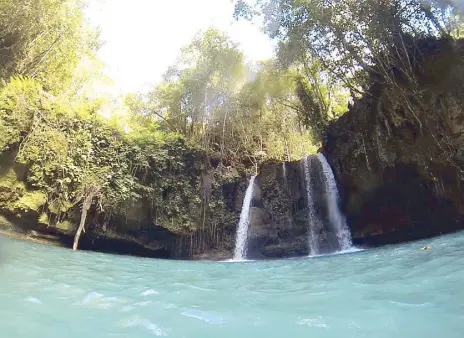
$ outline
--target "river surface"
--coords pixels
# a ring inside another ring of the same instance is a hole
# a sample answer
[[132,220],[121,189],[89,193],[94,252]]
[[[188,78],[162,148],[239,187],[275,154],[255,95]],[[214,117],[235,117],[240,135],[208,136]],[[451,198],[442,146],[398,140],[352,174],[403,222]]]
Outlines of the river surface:
[[[83,338],[122,337],[196,337],[200,338],[293,337],[350,337],[389,338],[396,337],[445,338],[464,337],[464,232],[420,242],[341,255],[277,261],[232,263],[168,261],[116,256],[87,252],[78,252],[0,237],[0,337],[54,338],[75,337]],[[433,248],[425,252],[419,249],[427,244]]]

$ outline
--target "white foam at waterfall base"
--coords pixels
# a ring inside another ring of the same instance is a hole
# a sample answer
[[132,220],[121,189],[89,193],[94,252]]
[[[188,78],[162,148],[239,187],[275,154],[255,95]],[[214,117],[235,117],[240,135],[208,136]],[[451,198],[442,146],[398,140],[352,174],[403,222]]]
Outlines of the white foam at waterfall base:
[[330,253],[323,254],[313,255],[308,256],[308,258],[315,258],[331,256],[340,255],[352,254],[366,251],[369,249],[360,248],[353,246],[346,250],[338,251],[337,251]]
[[244,199],[240,216],[240,220],[237,229],[235,250],[234,251],[234,260],[244,260],[246,257],[248,230],[250,222],[250,208],[253,195],[253,191],[254,183],[256,176],[252,176],[246,191]]
[[333,172],[331,168],[323,154],[319,153],[317,157],[322,166],[325,179],[325,192],[329,219],[335,231],[339,244],[340,250],[343,251],[349,250],[352,246],[351,234],[346,222],[346,220],[339,208],[339,194]]

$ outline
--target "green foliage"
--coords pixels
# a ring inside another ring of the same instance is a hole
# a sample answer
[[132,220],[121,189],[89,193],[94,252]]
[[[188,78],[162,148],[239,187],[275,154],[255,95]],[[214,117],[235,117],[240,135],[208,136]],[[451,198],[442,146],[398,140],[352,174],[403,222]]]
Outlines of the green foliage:
[[17,189],[22,191],[24,188],[23,182],[20,181],[15,172],[12,168],[8,168],[8,170],[0,176],[0,188],[2,188],[10,190],[15,190]]
[[71,231],[75,230],[75,225],[74,225],[69,221],[65,220],[67,221],[59,222],[57,222],[55,226],[60,230],[66,233],[73,232]]
[[297,159],[314,150],[312,135],[300,123],[304,111],[296,94],[298,73],[293,69],[281,70],[273,60],[251,65],[244,63],[242,51],[223,34],[211,28],[195,38],[183,51],[179,61],[166,72],[164,81],[151,93],[146,97],[128,97],[132,111],[141,116],[151,116],[158,122],[161,129],[181,134],[192,143],[197,144],[214,158],[218,159],[220,165],[235,167],[241,170],[253,170],[265,159]]
[[39,224],[43,224],[49,226],[50,224],[50,220],[47,213],[45,212],[43,212],[39,217],[37,220],[37,221]]
[[4,217],[5,216],[0,215],[0,227],[11,228],[11,229],[15,227],[14,226],[9,220]]
[[26,191],[21,197],[15,205],[16,208],[20,210],[27,211],[39,211],[40,208],[46,204],[47,200],[47,195],[41,191]]
[[[72,229],[68,222],[79,213],[79,206],[90,187],[98,187],[99,193],[93,204],[98,216],[102,211],[116,218],[131,216],[130,205],[143,204],[142,212],[153,217],[145,221],[148,225],[161,224],[175,232],[187,232],[198,228],[199,216],[202,205],[198,190],[201,167],[206,158],[205,153],[192,145],[178,134],[163,132],[157,129],[157,123],[147,123],[147,118],[138,117],[132,120],[131,127],[134,131],[126,134],[111,126],[111,122],[100,118],[96,113],[98,106],[92,103],[71,106],[59,97],[55,97],[45,92],[35,80],[17,78],[0,89],[0,122],[8,127],[8,134],[5,134],[3,152],[7,150],[14,154],[14,164],[26,167],[25,179],[18,177],[13,169],[7,170],[0,181],[0,208],[11,213],[35,211],[39,222],[56,227],[66,232]],[[114,225],[124,227],[123,223]]]
[[[429,36],[448,36],[459,22],[455,21],[458,11],[451,2],[441,1],[404,0],[383,1],[369,0],[357,1],[319,0],[305,1],[283,0],[258,0],[251,3],[240,0],[236,2],[235,17],[249,18],[257,14],[264,14],[264,25],[270,37],[278,39],[281,58],[285,63],[301,62],[301,58],[309,54],[321,62],[324,68],[349,87],[366,89],[369,72],[376,72],[380,62],[388,68],[393,62],[392,48],[399,57],[405,57],[403,48],[409,38],[417,39]],[[408,67],[407,62],[404,58],[402,67]]]
[[[387,86],[395,90],[393,96],[407,107],[411,120],[417,120],[418,113],[411,111],[415,101],[423,101],[416,76],[423,56],[419,47],[419,39],[459,36],[459,12],[452,2],[442,1],[403,0],[381,1],[372,0],[354,1],[324,0],[299,1],[289,0],[262,0],[252,1],[236,0],[235,17],[249,19],[257,15],[262,15],[265,29],[270,37],[278,40],[278,62],[285,67],[298,67],[301,77],[298,88],[298,95],[303,107],[302,122],[311,128],[316,141],[320,138],[330,119],[337,116],[345,110],[348,91],[341,88],[348,88],[352,96],[368,93],[373,83]],[[416,121],[421,129],[421,122]]]
[[0,176],[0,207],[12,213],[34,211],[32,212],[37,212],[47,203],[47,195],[41,191],[28,190],[23,182],[17,175],[12,167],[6,167],[4,172]]
[[41,86],[35,81],[23,80],[19,78],[14,78],[8,85],[3,87],[0,93],[0,150],[4,150],[8,149],[9,144],[19,142],[22,134],[31,128],[34,115],[40,104],[40,96]]
[[17,75],[31,76],[39,80],[46,89],[57,91],[62,90],[69,86],[77,65],[86,57],[92,57],[97,45],[97,34],[89,28],[84,17],[83,4],[82,0],[43,0],[27,1],[1,0],[0,5],[0,79],[7,80],[10,76]]
[[5,176],[0,177],[0,208],[7,210],[10,212],[15,212],[15,206],[17,202],[21,197],[25,190],[24,182],[19,181],[12,169]]

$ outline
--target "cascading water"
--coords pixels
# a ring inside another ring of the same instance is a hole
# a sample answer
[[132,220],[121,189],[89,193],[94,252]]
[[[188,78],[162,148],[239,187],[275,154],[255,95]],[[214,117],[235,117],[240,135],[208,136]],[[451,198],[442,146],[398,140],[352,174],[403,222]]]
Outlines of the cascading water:
[[334,175],[326,159],[321,153],[316,156],[306,157],[303,161],[307,195],[308,211],[309,241],[308,243],[310,255],[316,255],[338,251],[349,250],[352,246],[351,235],[345,219],[339,208],[339,197]]
[[328,217],[338,239],[340,250],[346,250],[352,247],[351,235],[344,216],[339,209],[339,196],[337,187],[333,172],[325,157],[321,152],[317,156],[322,166],[325,179],[325,190],[328,212]]
[[287,174],[286,162],[284,162],[283,161],[282,166],[283,174],[282,172],[283,177],[283,181],[285,189],[288,189],[288,185]]
[[248,230],[250,222],[250,209],[253,193],[254,183],[256,176],[252,176],[246,191],[243,203],[236,235],[236,243],[234,253],[234,260],[242,260],[246,258],[247,244],[247,240]]
[[321,224],[320,220],[316,216],[314,207],[314,203],[311,185],[311,159],[308,155],[308,157],[304,158],[303,162],[305,178],[306,187],[307,195],[308,213],[309,233],[309,250],[311,255],[315,255],[319,253],[319,231]]

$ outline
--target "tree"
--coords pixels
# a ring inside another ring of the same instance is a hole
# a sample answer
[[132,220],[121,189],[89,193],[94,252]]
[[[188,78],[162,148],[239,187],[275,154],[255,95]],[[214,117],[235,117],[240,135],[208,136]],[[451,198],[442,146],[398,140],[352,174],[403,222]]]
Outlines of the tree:
[[210,146],[211,141],[208,136],[208,129],[222,119],[227,112],[225,108],[231,99],[231,95],[240,88],[244,70],[243,55],[237,48],[225,35],[214,29],[210,29],[198,36],[182,50],[182,54],[178,63],[169,69],[165,76],[165,80],[152,95],[152,102],[155,106],[153,111],[166,122],[169,121],[170,128],[182,133],[200,143],[206,148]]
[[102,190],[107,183],[106,179],[108,175],[106,168],[91,168],[93,169],[84,171],[83,177],[81,181],[80,185],[78,189],[78,196],[76,201],[82,201],[81,214],[80,222],[74,238],[73,245],[73,250],[77,250],[80,237],[82,232],[85,232],[85,226],[87,215],[95,199],[101,196]]
[[[228,37],[213,29],[200,34],[184,49],[178,62],[167,71],[163,82],[145,99],[138,100],[133,106],[143,115],[151,114],[164,130],[180,133],[203,148],[213,157],[218,159],[221,168],[231,167],[233,163],[237,164],[244,163],[246,167],[254,168],[265,159],[295,159],[311,151],[311,135],[298,123],[298,118],[303,111],[296,94],[296,73],[294,69],[281,70],[273,59],[255,64],[248,64],[244,62],[242,53]],[[289,142],[292,137],[300,141]]]
[[[343,85],[355,95],[376,95],[373,84],[381,85],[391,92],[391,96],[401,103],[409,117],[422,132],[423,124],[420,116],[423,110],[421,106],[422,99],[417,76],[421,71],[422,53],[419,41],[429,38],[434,39],[452,39],[451,34],[456,29],[458,10],[449,2],[410,0],[361,1],[315,0],[308,1],[278,0],[256,1],[254,6],[240,0],[236,4],[235,17],[248,17],[262,13],[267,33],[272,37],[279,40],[279,54],[281,63],[287,65],[303,64],[303,77],[298,89],[300,99],[307,112],[308,122],[317,129],[325,129],[327,105],[314,84],[318,76],[305,65],[306,60],[313,59],[312,65],[320,65],[319,71],[326,84],[334,83],[338,86]],[[309,84],[313,91],[305,90]]]
[[5,0],[0,3],[0,78],[6,80],[11,76],[16,75],[28,76],[38,79],[46,90],[60,91],[69,86],[76,67],[84,57],[92,57],[98,46],[98,34],[88,26],[84,16],[84,3],[80,0],[49,0],[23,1]]
[[329,1],[315,0],[309,1],[277,0],[257,1],[255,7],[239,0],[236,4],[235,17],[248,17],[254,13],[263,13],[267,33],[272,37],[279,39],[280,54],[286,57],[286,62],[298,61],[308,53],[319,61],[325,70],[329,71],[346,86],[352,90],[366,92],[370,74],[382,74],[382,80],[391,79],[390,68],[395,65],[406,77],[411,77],[413,63],[410,59],[411,38],[417,39],[428,36],[448,36],[455,26],[454,14],[457,10],[446,2],[411,0],[396,0],[376,1],[372,0],[356,1]]

